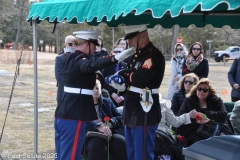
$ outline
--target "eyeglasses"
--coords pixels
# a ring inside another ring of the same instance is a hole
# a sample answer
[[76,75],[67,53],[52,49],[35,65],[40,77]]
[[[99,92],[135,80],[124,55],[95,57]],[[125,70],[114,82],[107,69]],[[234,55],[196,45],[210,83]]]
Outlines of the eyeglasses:
[[202,49],[200,48],[192,48],[192,50],[195,50],[200,51]]
[[209,91],[209,89],[206,89],[199,87],[196,89],[200,92],[203,91],[205,93]]
[[194,82],[186,80],[184,82],[185,84],[189,83],[191,86]]
[[72,43],[68,43],[69,47],[70,46],[74,45]]
[[182,48],[178,48],[178,49],[175,50],[177,51],[183,51],[183,49]]

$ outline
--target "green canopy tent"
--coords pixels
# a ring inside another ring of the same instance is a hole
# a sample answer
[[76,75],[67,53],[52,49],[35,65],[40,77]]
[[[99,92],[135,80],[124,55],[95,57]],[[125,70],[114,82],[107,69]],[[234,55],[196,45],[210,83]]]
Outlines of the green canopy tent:
[[192,24],[194,24],[198,27],[204,27],[208,24],[219,28],[225,25],[228,25],[232,28],[240,28],[240,0],[134,0],[136,1],[130,0],[45,0],[42,2],[31,4],[27,20],[33,23],[33,40],[34,62],[34,154],[37,154],[38,134],[38,92],[37,69],[37,37],[36,24],[44,20],[46,20],[51,23],[67,22],[76,24],[86,22],[90,25],[97,25],[102,22],[104,22],[110,27],[115,27],[121,24],[129,25],[140,24],[149,24],[148,27],[153,27],[159,23],[164,28],[170,28],[176,24],[177,24],[181,27],[187,27]]
[[113,1],[105,0],[45,0],[44,2],[32,4],[30,10],[27,20],[36,20],[38,23],[45,19],[51,23],[55,23],[65,21],[69,23],[81,23],[86,22],[91,25],[97,25],[101,22],[105,22],[110,27],[116,27],[120,24],[132,25],[135,24],[149,24],[148,27],[153,27],[159,23],[164,28],[170,28],[176,24],[177,24],[181,27],[187,27],[192,24],[194,24],[198,27],[204,27],[208,24],[210,24],[214,27],[220,28],[228,24],[232,29],[240,28],[240,0],[163,0],[137,0],[133,1],[129,0],[111,0]]

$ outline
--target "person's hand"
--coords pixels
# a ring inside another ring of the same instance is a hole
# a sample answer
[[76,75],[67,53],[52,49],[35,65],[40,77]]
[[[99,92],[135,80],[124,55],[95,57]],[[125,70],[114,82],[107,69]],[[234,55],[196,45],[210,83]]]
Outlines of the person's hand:
[[117,103],[121,103],[124,99],[124,97],[120,96],[115,100]]
[[120,84],[116,83],[112,80],[111,79],[111,83],[109,85],[121,92],[124,91],[125,91],[126,87],[125,83]]
[[234,85],[233,83],[233,87],[234,89],[238,89],[239,88],[239,84],[235,83]]
[[104,123],[100,125],[97,129],[101,132],[108,136],[112,135],[111,134],[111,131],[109,127],[109,126],[104,125]]
[[196,109],[194,109],[189,112],[190,116],[190,118],[195,119],[196,119],[196,116],[198,112],[197,113]]
[[122,51],[122,52],[115,55],[114,57],[117,61],[121,61],[127,58],[132,55],[137,51],[132,47],[132,48],[127,49]]
[[175,78],[173,79],[174,81],[175,82],[179,80],[179,77],[177,75],[173,77]]
[[203,119],[196,121],[196,122],[200,124],[204,124],[208,122],[209,122],[210,119],[206,118],[204,119]]
[[116,102],[118,98],[118,95],[115,93],[112,93],[111,96]]

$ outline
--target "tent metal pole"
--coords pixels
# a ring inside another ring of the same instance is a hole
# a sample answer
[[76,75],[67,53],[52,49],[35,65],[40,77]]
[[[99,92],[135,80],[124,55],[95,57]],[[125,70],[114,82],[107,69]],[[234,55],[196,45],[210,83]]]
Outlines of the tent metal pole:
[[36,24],[36,20],[34,20],[32,21],[33,31],[33,44],[34,60],[34,150],[35,160],[36,160],[38,156],[37,157],[38,151],[38,84],[37,63],[38,65],[37,60],[37,37]]
[[[112,27],[112,47],[114,47],[115,42],[115,38],[113,37],[115,37],[114,33],[115,35],[114,27]],[[111,48],[111,50],[112,50],[112,49]]]

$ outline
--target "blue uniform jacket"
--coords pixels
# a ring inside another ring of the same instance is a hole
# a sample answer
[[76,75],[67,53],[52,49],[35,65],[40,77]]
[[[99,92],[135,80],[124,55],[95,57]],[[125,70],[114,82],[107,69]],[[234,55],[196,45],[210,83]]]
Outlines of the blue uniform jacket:
[[[165,67],[165,60],[162,53],[149,41],[149,44],[142,49],[133,55],[128,64],[128,70],[125,70],[120,73],[125,79],[125,83],[129,86],[132,86],[144,89],[147,87],[150,89],[156,89],[160,87],[164,75]],[[126,89],[124,104],[123,115],[124,124],[131,128],[135,128],[137,126],[144,126],[144,118],[145,114],[140,103],[141,99],[140,97],[140,93],[133,92]],[[159,100],[159,94],[152,94],[153,102],[152,108],[148,113],[147,124],[148,126],[155,125],[159,124],[161,117],[161,110]]]
[[[79,51],[75,51],[75,53],[67,54],[64,59],[63,64],[63,68],[62,72],[63,74],[64,86],[69,87],[75,88],[79,88],[93,90],[96,83],[96,76],[95,71],[101,69],[114,63],[111,60],[110,56],[103,58],[99,58],[95,59],[91,58],[87,55],[82,53]],[[61,100],[56,109],[55,114],[55,118],[69,119],[73,120],[90,121],[97,119],[97,115],[96,113],[92,95],[79,94],[71,93],[64,92]]]

